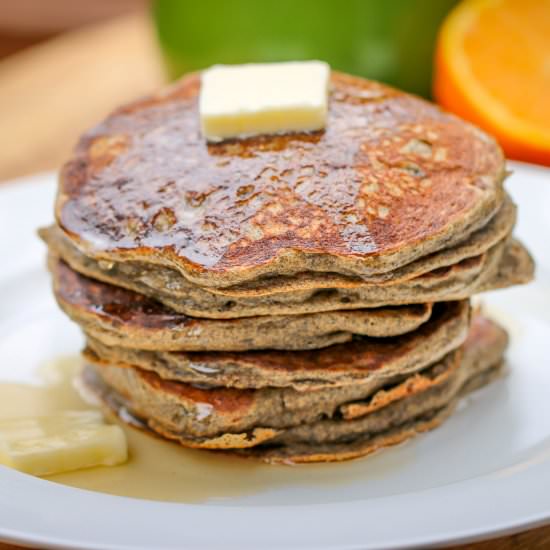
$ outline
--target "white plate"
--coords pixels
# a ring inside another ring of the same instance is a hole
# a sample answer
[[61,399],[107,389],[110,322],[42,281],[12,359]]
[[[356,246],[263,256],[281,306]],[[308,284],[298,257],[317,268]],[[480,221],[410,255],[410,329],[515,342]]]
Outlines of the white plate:
[[[124,498],[70,488],[0,468],[0,539],[43,546],[104,549],[136,548],[253,549],[275,548],[326,549],[402,548],[460,541],[524,528],[550,520],[550,355],[550,170],[513,163],[515,173],[506,185],[519,205],[518,234],[530,248],[539,264],[535,283],[485,296],[484,301],[510,330],[513,340],[508,354],[511,375],[470,398],[468,403],[440,428],[401,446],[356,463],[354,478],[326,484],[273,488],[243,497],[189,505]],[[61,354],[76,353],[81,343],[79,332],[57,309],[50,294],[48,278],[44,268],[44,248],[35,235],[35,228],[50,221],[55,183],[55,175],[42,175],[0,188],[0,379],[28,380],[37,365]]]

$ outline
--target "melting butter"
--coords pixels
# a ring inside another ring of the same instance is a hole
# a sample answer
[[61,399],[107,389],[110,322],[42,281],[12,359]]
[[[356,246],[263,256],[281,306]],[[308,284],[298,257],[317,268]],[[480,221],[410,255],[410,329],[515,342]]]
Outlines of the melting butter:
[[127,458],[127,450],[124,432],[119,426],[105,424],[101,415],[95,418],[89,414],[96,411],[66,411],[45,416],[0,419],[0,464],[37,476],[43,476],[101,465],[115,465],[125,462]]
[[293,62],[216,66],[203,71],[199,107],[202,132],[208,141],[220,141],[224,139],[235,137],[241,138],[256,135],[319,130],[326,126],[328,107],[328,95],[330,68],[326,63],[318,61]]
[[[301,486],[329,487],[368,481],[368,477],[380,477],[397,468],[402,467],[403,457],[390,452],[381,457],[341,464],[323,464],[294,466],[273,466],[246,459],[204,451],[183,448],[177,444],[160,439],[120,423],[128,442],[129,460],[120,466],[97,467],[46,477],[50,481],[74,487],[116,495],[154,500],[188,503],[223,500],[257,494],[270,490]],[[0,383],[0,419],[51,414],[64,410],[95,410],[84,401],[75,387],[74,381],[80,365],[80,358],[63,358],[37,371],[44,383],[37,385]]]

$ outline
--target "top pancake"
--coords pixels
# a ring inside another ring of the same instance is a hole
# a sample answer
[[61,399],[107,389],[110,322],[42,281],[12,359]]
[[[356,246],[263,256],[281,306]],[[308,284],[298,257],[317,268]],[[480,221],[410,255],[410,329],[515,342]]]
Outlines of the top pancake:
[[177,268],[185,278],[201,286],[224,287],[250,281],[267,274],[287,275],[308,270],[364,277],[393,270],[433,252],[465,240],[469,234],[485,225],[501,205],[504,162],[500,147],[478,129],[424,101],[374,82],[336,73],[332,75],[327,128],[323,132],[259,137],[208,145],[200,133],[198,111],[199,75],[191,75],[160,93],[117,110],[80,140],[73,157],[62,170],[56,208],[57,223],[80,249],[93,258],[107,260],[138,260]]

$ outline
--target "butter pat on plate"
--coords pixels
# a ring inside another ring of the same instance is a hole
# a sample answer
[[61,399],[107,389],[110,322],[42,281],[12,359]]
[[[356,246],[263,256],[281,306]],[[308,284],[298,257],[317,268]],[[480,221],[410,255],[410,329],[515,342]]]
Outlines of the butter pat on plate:
[[115,465],[127,461],[127,445],[125,435],[119,426],[105,424],[101,413],[94,411],[64,411],[53,415],[34,417],[0,419],[0,464],[37,476],[42,476],[102,465]]
[[328,108],[328,94],[330,71],[328,64],[320,61],[304,61],[260,64],[214,66],[202,72],[199,105],[201,128],[206,141],[215,142],[230,138],[244,138],[257,135],[321,130],[326,127]]

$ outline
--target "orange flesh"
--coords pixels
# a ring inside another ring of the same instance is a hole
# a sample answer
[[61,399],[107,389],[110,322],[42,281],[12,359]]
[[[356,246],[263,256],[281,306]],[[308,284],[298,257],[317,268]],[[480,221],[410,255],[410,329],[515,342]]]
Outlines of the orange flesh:
[[442,29],[437,48],[434,87],[435,96],[444,107],[476,123],[494,135],[510,157],[550,165],[550,0],[466,0],[449,16]]
[[481,10],[478,15],[477,25],[473,26],[464,37],[464,49],[470,61],[472,70],[476,78],[492,96],[502,103],[517,116],[550,129],[550,2],[538,0],[502,1],[502,8],[491,10]]

